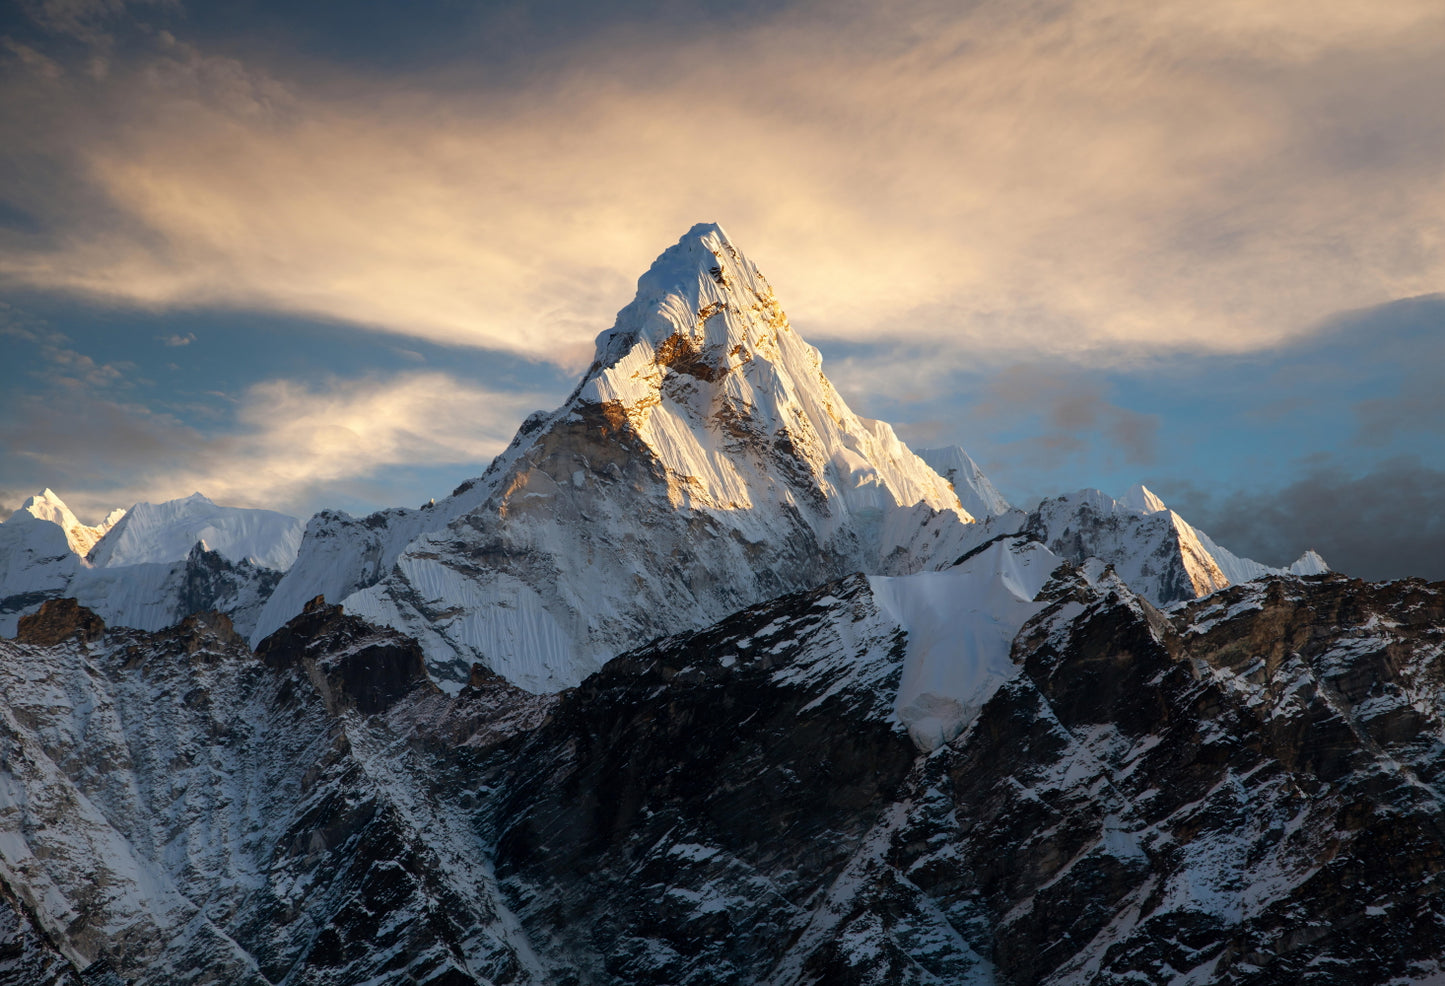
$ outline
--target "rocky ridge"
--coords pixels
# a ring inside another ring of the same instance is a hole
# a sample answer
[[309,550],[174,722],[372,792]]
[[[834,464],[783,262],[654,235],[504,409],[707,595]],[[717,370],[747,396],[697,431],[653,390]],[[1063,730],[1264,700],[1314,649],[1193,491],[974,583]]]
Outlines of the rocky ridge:
[[[1421,982],[1442,972],[1445,845],[1438,780],[1445,756],[1445,585],[1361,583],[1338,576],[1272,577],[1161,613],[1108,571],[1092,583],[1066,563],[1044,585],[1013,644],[1009,666],[956,737],[921,750],[895,707],[917,637],[875,579],[854,576],[742,611],[713,627],[659,640],[619,657],[574,690],[534,696],[481,669],[454,697],[427,683],[415,644],[318,603],[254,656],[222,618],[193,619],[162,633],[104,630],[79,607],[49,603],[18,642],[0,642],[6,782],[0,792],[0,884],[13,915],[9,960],[18,968],[107,966],[129,983],[192,982],[201,968],[232,982],[836,983]],[[996,551],[1039,551],[1022,538]]]

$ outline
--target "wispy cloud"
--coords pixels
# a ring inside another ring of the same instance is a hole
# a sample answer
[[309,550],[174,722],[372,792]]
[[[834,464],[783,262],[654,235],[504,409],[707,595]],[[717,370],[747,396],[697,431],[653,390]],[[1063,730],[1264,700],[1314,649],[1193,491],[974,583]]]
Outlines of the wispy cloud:
[[181,347],[189,345],[195,341],[196,337],[194,333],[187,333],[183,334],[174,334],[158,337],[158,341],[168,347]]
[[206,434],[170,414],[83,389],[58,402],[45,394],[29,394],[10,407],[0,428],[0,447],[25,449],[11,466],[46,478],[78,510],[98,515],[111,506],[183,496],[199,489],[220,502],[308,513],[319,504],[330,503],[389,468],[463,465],[476,475],[510,439],[520,421],[539,402],[537,395],[500,392],[465,384],[443,373],[413,373],[394,376],[315,382],[272,380],[250,387],[235,404],[218,408],[229,429],[221,434]]
[[1016,365],[1003,370],[987,383],[982,400],[972,408],[971,415],[1004,430],[1023,429],[1033,433],[1026,438],[1001,444],[1028,463],[1035,462],[1056,469],[1070,457],[1090,451],[1111,453],[1131,465],[1150,464],[1156,459],[1159,416],[1141,413],[1111,402],[1107,384],[1078,374],[1029,365]]
[[84,388],[103,388],[123,382],[127,370],[134,369],[133,365],[125,362],[108,363],[100,362],[72,347],[68,337],[39,322],[28,319],[0,303],[0,336],[6,336],[18,343],[31,344],[35,355],[29,372],[31,376],[54,387],[71,391]]
[[919,0],[883,13],[868,5],[802,6],[668,47],[618,41],[575,49],[564,68],[521,89],[473,87],[441,79],[365,79],[319,68],[266,70],[161,36],[165,47],[112,69],[105,83],[53,76],[13,58],[0,110],[31,154],[58,160],[76,188],[30,176],[21,190],[49,235],[0,240],[0,274],[12,282],[160,307],[203,305],[276,309],[576,364],[659,248],[696,220],[720,220],[764,266],[803,330],[816,338],[921,340],[958,352],[1110,359],[1142,349],[1251,349],[1303,330],[1329,312],[1436,289],[1445,279],[1445,191],[1438,178],[1445,133],[1445,9],[1436,4],[1175,3],[939,4]]
[[129,8],[142,7],[179,7],[179,0],[17,0],[17,4],[40,28],[93,45],[107,45],[112,41],[109,31],[109,26]]
[[1320,552],[1332,568],[1351,576],[1369,579],[1387,579],[1411,576],[1445,580],[1445,518],[1439,507],[1445,500],[1445,472],[1427,466],[1415,457],[1399,457],[1362,472],[1348,469],[1329,459],[1313,464],[1302,479],[1275,489],[1249,489],[1219,497],[1196,485],[1180,484],[1178,492],[1169,494],[1170,505],[1184,512],[1223,545],[1271,564],[1286,565],[1310,547]]

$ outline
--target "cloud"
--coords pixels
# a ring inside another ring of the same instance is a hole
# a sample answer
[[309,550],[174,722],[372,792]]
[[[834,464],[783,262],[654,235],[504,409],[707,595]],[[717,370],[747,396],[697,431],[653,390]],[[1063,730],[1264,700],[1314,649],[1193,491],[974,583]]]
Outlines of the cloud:
[[181,347],[186,346],[194,342],[196,338],[195,333],[188,333],[182,334],[172,334],[165,336],[157,337],[162,344],[168,347]]
[[1108,454],[1110,450],[1125,462],[1134,466],[1155,462],[1160,421],[1158,415],[1140,413],[1110,402],[1108,384],[1075,372],[1028,365],[1015,365],[990,378],[985,387],[983,400],[972,408],[970,415],[976,421],[990,423],[1005,430],[1025,428],[1033,432],[1029,437],[1009,443],[1026,460],[1058,468],[1063,459],[1088,452]]
[[1438,365],[1428,369],[1417,369],[1399,393],[1385,397],[1372,398],[1354,405],[1360,422],[1355,442],[1368,446],[1383,445],[1398,436],[1416,432],[1427,432],[1445,436],[1445,392],[1441,388]]
[[39,322],[28,320],[11,308],[0,303],[0,335],[34,345],[38,356],[29,372],[31,376],[55,387],[71,391],[87,388],[102,388],[121,383],[125,377],[125,371],[135,367],[127,362],[102,363],[71,347],[69,338]]
[[162,47],[113,66],[103,83],[10,64],[0,120],[24,141],[24,159],[57,162],[10,182],[48,232],[0,239],[0,276],[13,283],[158,308],[211,306],[291,312],[576,365],[657,251],[697,220],[721,220],[768,272],[804,333],[819,339],[928,341],[937,348],[1016,360],[1033,353],[1109,362],[1146,350],[1254,350],[1301,331],[1329,312],[1436,289],[1445,278],[1445,196],[1437,177],[1445,134],[1443,9],[1437,4],[1144,4],[1131,2],[955,5],[917,0],[885,13],[868,4],[799,5],[654,45],[645,31],[557,50],[519,86],[503,87],[461,71],[380,79],[321,65],[270,65],[216,54],[161,35]]
[[1165,494],[1170,505],[1231,550],[1273,565],[1286,565],[1308,548],[1318,550],[1335,571],[1373,581],[1414,576],[1435,580],[1445,579],[1445,518],[1439,506],[1445,502],[1445,472],[1426,466],[1416,457],[1398,457],[1364,473],[1355,473],[1328,461],[1316,463],[1303,478],[1274,490],[1245,490],[1218,497],[1189,484],[1177,484]]
[[8,411],[0,428],[0,447],[28,449],[6,464],[6,486],[52,486],[75,508],[98,515],[111,506],[184,496],[198,489],[219,502],[311,513],[393,467],[463,466],[476,475],[510,439],[523,416],[537,405],[537,394],[501,392],[460,382],[446,373],[424,372],[313,383],[273,379],[248,388],[233,408],[224,404],[218,409],[230,430],[207,434],[168,413],[82,391],[58,402],[43,394],[25,395]]
[[91,45],[108,45],[113,41],[107,29],[130,8],[151,6],[178,7],[178,0],[19,0],[18,5],[35,24],[47,31],[73,38]]

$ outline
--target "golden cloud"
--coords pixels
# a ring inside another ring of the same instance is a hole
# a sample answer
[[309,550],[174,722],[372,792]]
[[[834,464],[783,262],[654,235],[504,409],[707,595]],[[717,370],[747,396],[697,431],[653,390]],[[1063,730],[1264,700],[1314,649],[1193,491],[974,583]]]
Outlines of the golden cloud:
[[1247,349],[1276,343],[1332,312],[1440,289],[1445,280],[1445,100],[1445,15],[1438,3],[998,3],[959,12],[952,3],[792,10],[752,27],[659,48],[644,43],[575,50],[565,68],[523,87],[470,87],[421,78],[369,80],[314,66],[271,72],[171,41],[142,65],[114,66],[102,81],[12,67],[5,121],[87,187],[86,207],[34,183],[31,202],[51,234],[41,245],[14,236],[0,244],[0,278],[149,307],[222,306],[294,312],[437,341],[503,349],[566,364],[581,364],[651,258],[694,221],[721,221],[768,273],[800,328],[812,338],[929,341],[988,359],[1025,350],[1084,358],[1178,349]]

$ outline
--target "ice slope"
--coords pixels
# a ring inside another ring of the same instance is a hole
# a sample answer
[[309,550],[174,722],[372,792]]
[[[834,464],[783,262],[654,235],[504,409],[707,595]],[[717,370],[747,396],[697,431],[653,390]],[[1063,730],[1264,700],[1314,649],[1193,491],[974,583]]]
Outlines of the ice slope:
[[1158,496],[1139,484],[1118,500],[1090,488],[1043,501],[1025,520],[1027,530],[1061,557],[1081,566],[1091,559],[1111,566],[1131,589],[1157,605],[1166,605],[1203,596],[1229,585],[1275,574],[1316,575],[1329,570],[1322,559],[1312,551],[1286,569],[1273,568],[1229,552],[1168,508]]
[[[258,642],[300,612],[307,603],[319,595],[335,603],[381,580],[390,572],[404,548],[425,533],[440,529],[482,503],[492,488],[496,472],[495,462],[482,477],[463,485],[449,497],[419,509],[393,507],[358,519],[340,511],[325,510],[313,516],[306,524],[297,557],[263,607],[251,642]],[[498,461],[513,453],[526,428],[522,432]]]
[[999,541],[954,568],[899,577],[872,577],[871,592],[880,609],[894,618],[907,634],[907,651],[894,709],[916,744],[925,751],[935,749],[960,734],[1001,683],[1017,675],[1019,668],[1009,659],[1012,641],[1024,623],[1043,608],[1034,599],[1061,561],[1041,544],[1020,539]]
[[207,547],[233,562],[243,561],[284,572],[296,558],[304,529],[300,520],[274,511],[219,506],[198,492],[189,497],[155,504],[143,502],[135,504],[95,546],[88,559],[98,568],[178,561],[185,558],[197,542],[204,541]]
[[73,550],[65,531],[59,524],[21,509],[0,525],[0,635],[13,635],[17,615],[38,606],[43,599],[63,591],[83,563]]
[[1004,514],[1012,507],[967,453],[957,445],[943,447],[915,450],[918,456],[952,484],[966,510],[977,518]]
[[477,661],[532,691],[553,691],[575,684],[610,656],[653,637],[712,622],[744,606],[858,571],[899,575],[945,560],[972,519],[949,484],[901,442],[887,424],[855,416],[822,372],[820,354],[795,334],[765,278],[715,224],[696,225],[639,280],[636,298],[597,340],[596,358],[563,407],[528,419],[511,447],[465,495],[482,499],[460,513],[449,500],[435,505],[435,522],[393,556],[397,543],[428,518],[389,514],[367,531],[354,522],[312,521],[302,554],[263,615],[256,636],[293,614],[286,609],[340,586],[346,611],[418,637],[439,680],[459,688]]

